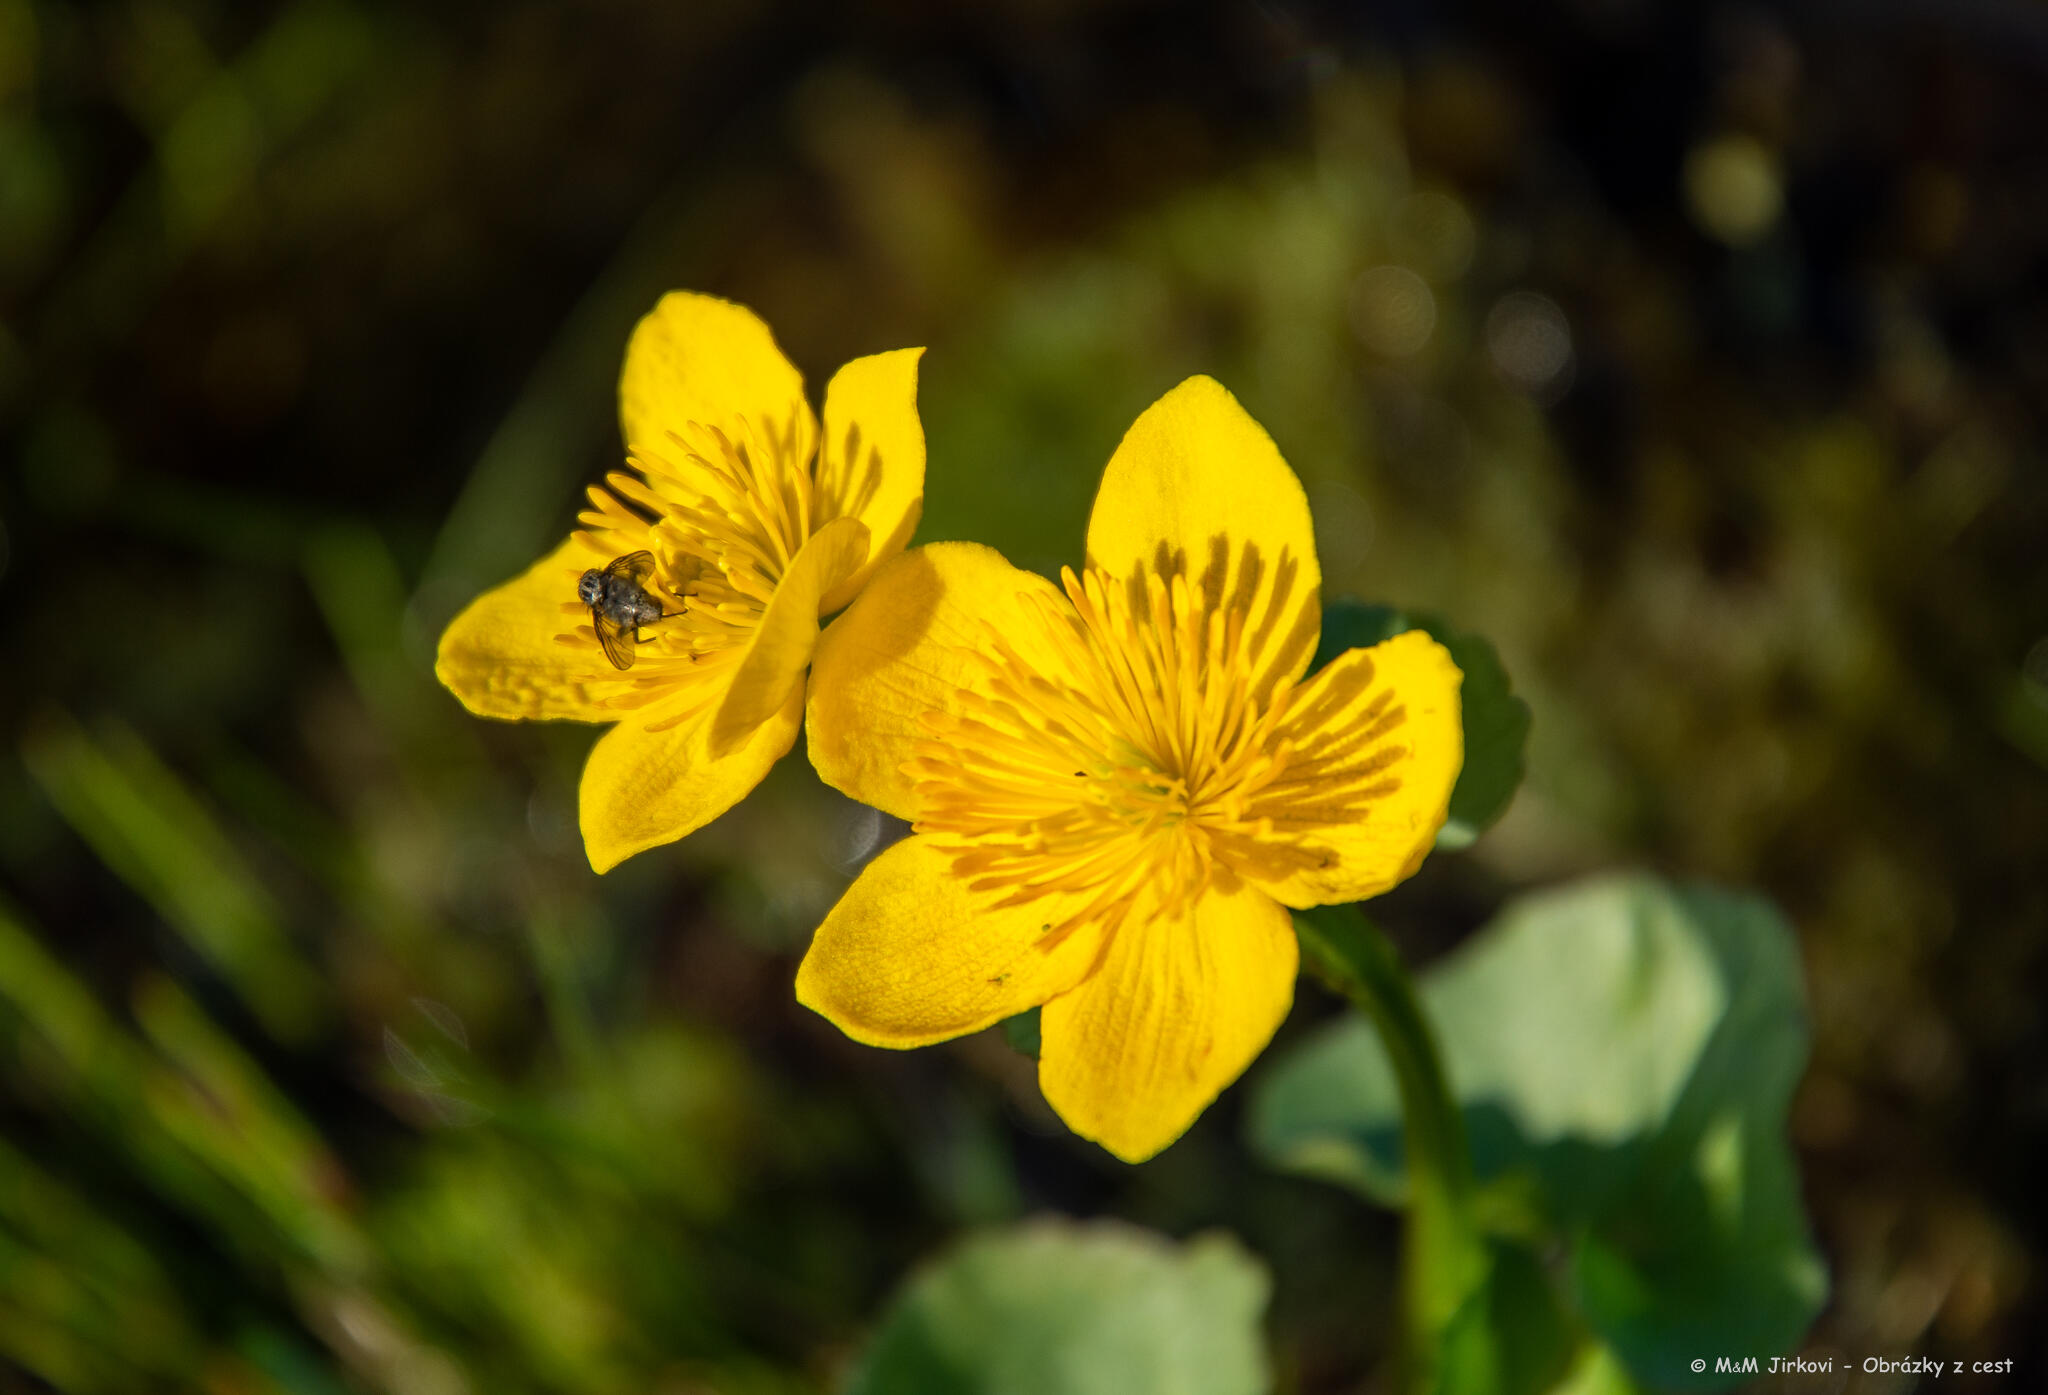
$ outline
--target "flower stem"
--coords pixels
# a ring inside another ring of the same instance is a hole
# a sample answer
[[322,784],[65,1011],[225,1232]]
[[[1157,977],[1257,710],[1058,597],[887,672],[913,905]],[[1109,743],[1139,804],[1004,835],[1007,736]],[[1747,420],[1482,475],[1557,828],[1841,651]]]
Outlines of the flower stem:
[[1496,1386],[1496,1364],[1483,1306],[1491,1260],[1474,1215],[1470,1157],[1461,1113],[1451,1097],[1434,1036],[1395,949],[1384,933],[1355,907],[1327,907],[1297,913],[1296,924],[1307,968],[1371,1018],[1395,1071],[1402,1102],[1410,1223],[1404,1259],[1407,1390],[1418,1392],[1485,1390]]

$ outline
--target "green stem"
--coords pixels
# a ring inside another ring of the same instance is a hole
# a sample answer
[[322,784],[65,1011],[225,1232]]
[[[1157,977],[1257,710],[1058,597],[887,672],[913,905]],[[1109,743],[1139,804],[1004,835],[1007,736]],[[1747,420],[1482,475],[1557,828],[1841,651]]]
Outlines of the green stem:
[[1491,1263],[1474,1214],[1472,1173],[1462,1114],[1451,1097],[1434,1036],[1393,945],[1357,908],[1333,907],[1298,913],[1295,921],[1308,969],[1366,1014],[1375,1025],[1395,1071],[1402,1102],[1410,1227],[1404,1259],[1408,1388],[1418,1392],[1482,1388],[1493,1383],[1484,1329],[1459,1320],[1483,1290]]

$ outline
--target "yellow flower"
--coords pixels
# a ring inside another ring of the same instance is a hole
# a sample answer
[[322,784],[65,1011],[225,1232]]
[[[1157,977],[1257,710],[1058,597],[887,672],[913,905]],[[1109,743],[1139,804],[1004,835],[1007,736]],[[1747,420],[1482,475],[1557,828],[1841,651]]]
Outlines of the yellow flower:
[[[562,719],[617,723],[593,748],[580,784],[580,821],[589,860],[602,873],[634,853],[680,838],[739,802],[793,744],[804,712],[805,674],[818,638],[819,618],[849,603],[881,563],[903,550],[922,509],[925,444],[916,406],[917,348],[858,358],[839,369],[825,392],[822,440],[799,375],[753,312],[717,298],[675,291],[638,324],[629,344],[620,383],[621,420],[632,473],[611,472],[567,541],[519,577],[481,596],[456,618],[441,639],[436,675],[475,714],[501,719]],[[620,567],[646,622],[613,629],[615,662],[596,632],[601,617],[578,595],[581,577],[638,553],[651,554],[641,568]]]
[[835,787],[914,823],[914,834],[877,857],[821,925],[797,976],[798,998],[862,1042],[901,1049],[948,1039],[1042,1004],[1039,1080],[1046,1098],[1071,1128],[1131,1162],[1167,1147],[1263,1048],[1290,1007],[1298,953],[1287,908],[1365,899],[1414,873],[1443,821],[1462,756],[1457,671],[1444,649],[1419,630],[1343,654],[1303,681],[1318,640],[1320,578],[1304,491],[1263,430],[1218,383],[1198,376],[1171,392],[1138,418],[1108,465],[1088,527],[1086,568],[1057,587],[973,543],[930,545],[892,561],[820,641],[808,716],[812,764]]

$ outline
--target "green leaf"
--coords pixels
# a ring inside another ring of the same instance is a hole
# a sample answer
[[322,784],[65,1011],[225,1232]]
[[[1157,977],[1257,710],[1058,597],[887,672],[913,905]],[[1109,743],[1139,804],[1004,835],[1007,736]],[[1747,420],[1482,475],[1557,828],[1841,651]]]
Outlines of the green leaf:
[[1577,1353],[1571,1368],[1562,1381],[1551,1389],[1548,1395],[1636,1395],[1639,1388],[1611,1349],[1596,1342],[1589,1342]]
[[[1704,1388],[1727,1382],[1690,1374],[1688,1359],[1707,1350],[1785,1350],[1799,1337],[1825,1297],[1826,1275],[1809,1239],[1783,1123],[1808,1048],[1797,951],[1787,925],[1765,900],[1707,889],[1675,889],[1647,876],[1604,877],[1520,900],[1431,975],[1421,989],[1470,1138],[1481,1215],[1517,1216],[1516,1231],[1565,1249],[1568,1295],[1578,1314],[1645,1385]],[[1304,1043],[1260,1080],[1253,1103],[1253,1141],[1276,1164],[1342,1182],[1387,1205],[1404,1204],[1406,1192],[1396,1078],[1378,1040],[1362,1020],[1345,1019]]]
[[1524,1246],[1509,1242],[1494,1243],[1486,1297],[1489,1326],[1497,1351],[1502,1395],[1538,1395],[1551,1389],[1567,1374],[1578,1326],[1563,1309],[1537,1255]]
[[1318,668],[1348,649],[1373,645],[1413,629],[1422,629],[1444,645],[1464,676],[1460,691],[1465,759],[1451,798],[1449,816],[1437,839],[1438,846],[1451,851],[1468,845],[1504,813],[1523,777],[1525,748],[1532,718],[1527,702],[1513,694],[1511,682],[1492,644],[1481,636],[1456,629],[1442,616],[1340,599],[1325,606],[1319,647],[1312,668]]
[[1034,1007],[1002,1021],[1001,1028],[1006,1043],[1014,1050],[1021,1054],[1035,1059],[1039,1058],[1041,1047],[1040,1022],[1041,1008]]
[[1044,1221],[973,1237],[913,1278],[892,1305],[873,1344],[846,1388],[848,1395],[1258,1395],[1271,1387],[1260,1329],[1270,1283],[1262,1266],[1226,1235],[1201,1236],[1181,1246],[1129,1225]]

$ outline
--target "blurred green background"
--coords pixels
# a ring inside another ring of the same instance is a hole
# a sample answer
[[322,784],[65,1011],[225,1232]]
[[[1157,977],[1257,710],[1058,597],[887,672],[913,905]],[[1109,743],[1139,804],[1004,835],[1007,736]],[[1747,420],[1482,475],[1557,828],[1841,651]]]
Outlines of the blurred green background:
[[[833,1384],[914,1262],[976,1224],[1048,1212],[1236,1234],[1275,1276],[1266,1326],[1282,1391],[1373,1389],[1393,1341],[1394,1220],[1248,1157],[1234,1090],[1175,1149],[1135,1170],[1066,1135],[998,1033],[908,1055],[861,1049],[794,1004],[789,983],[810,929],[887,829],[791,761],[725,820],[599,881],[581,858],[573,792],[589,729],[482,724],[432,682],[433,642],[457,606],[527,563],[568,526],[582,484],[618,462],[613,386],[629,326],[670,286],[724,294],[758,308],[815,386],[850,355],[922,343],[930,489],[920,540],[975,537],[1040,570],[1075,560],[1099,468],[1136,412],[1189,372],[1219,376],[1270,430],[1310,490],[1328,590],[1443,612],[1493,638],[1536,714],[1528,780],[1504,823],[1380,903],[1412,963],[1434,960],[1517,890],[1616,865],[1762,887],[1800,930],[1815,1051],[1791,1113],[1808,1206],[1835,1282],[1807,1350],[2048,1362],[2042,1177],[2048,1170],[2048,110],[2048,12],[2036,4],[1156,3],[1069,0],[400,5],[353,0],[0,3],[0,1391],[799,1391]],[[1283,1043],[1336,1010],[1306,985]]]

